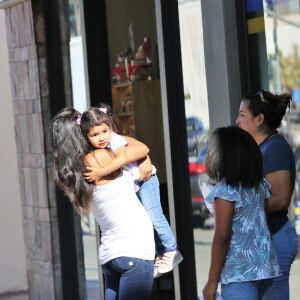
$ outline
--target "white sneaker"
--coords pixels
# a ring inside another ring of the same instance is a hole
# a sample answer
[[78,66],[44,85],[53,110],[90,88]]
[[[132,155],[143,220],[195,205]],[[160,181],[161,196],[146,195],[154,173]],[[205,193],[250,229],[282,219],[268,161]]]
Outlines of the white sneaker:
[[164,253],[163,256],[158,257],[156,262],[154,263],[157,265],[158,269],[158,273],[166,273],[172,270],[183,260],[183,256],[181,254],[178,250],[174,250],[176,251],[168,252]]

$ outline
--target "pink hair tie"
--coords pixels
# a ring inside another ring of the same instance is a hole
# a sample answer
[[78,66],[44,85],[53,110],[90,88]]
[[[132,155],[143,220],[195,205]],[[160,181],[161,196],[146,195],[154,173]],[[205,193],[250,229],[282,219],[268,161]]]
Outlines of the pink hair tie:
[[98,109],[100,110],[100,111],[104,113],[107,113],[107,108],[104,108],[102,107]]
[[77,115],[76,122],[79,126],[81,123],[81,115]]

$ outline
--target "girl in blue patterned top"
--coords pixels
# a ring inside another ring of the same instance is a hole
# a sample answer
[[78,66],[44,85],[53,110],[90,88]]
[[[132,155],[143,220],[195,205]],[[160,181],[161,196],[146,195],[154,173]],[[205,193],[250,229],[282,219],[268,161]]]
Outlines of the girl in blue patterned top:
[[219,282],[221,286],[221,294],[224,299],[255,300],[262,299],[265,293],[272,282],[272,278],[280,275],[280,270],[275,252],[272,247],[271,238],[268,228],[265,210],[266,206],[266,200],[270,195],[269,191],[270,185],[262,176],[262,157],[258,146],[249,133],[237,127],[230,126],[216,129],[210,140],[205,160],[207,174],[218,182],[204,199],[213,206],[215,221],[215,230],[211,252],[211,261],[208,280],[203,290],[204,300],[214,300]]

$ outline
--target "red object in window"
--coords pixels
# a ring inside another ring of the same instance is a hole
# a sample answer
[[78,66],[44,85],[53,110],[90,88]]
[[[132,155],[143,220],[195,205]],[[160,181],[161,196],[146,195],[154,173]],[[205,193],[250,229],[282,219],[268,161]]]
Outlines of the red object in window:
[[203,196],[195,197],[197,196],[192,196],[192,202],[198,201],[203,202],[204,200]]
[[190,175],[198,175],[206,172],[206,169],[204,164],[194,163],[189,163],[189,167]]

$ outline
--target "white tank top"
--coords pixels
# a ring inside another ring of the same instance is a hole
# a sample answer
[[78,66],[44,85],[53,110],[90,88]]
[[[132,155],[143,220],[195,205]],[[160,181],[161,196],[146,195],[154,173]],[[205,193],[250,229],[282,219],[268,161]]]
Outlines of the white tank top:
[[101,230],[101,238],[99,252],[99,260],[101,265],[106,263],[115,258],[126,256],[149,260],[153,260],[155,255],[155,248],[153,226],[149,217],[145,209],[138,199],[134,189],[134,182],[131,175],[126,170],[121,170],[119,177],[105,185],[95,186],[94,191],[92,205],[91,209]]

